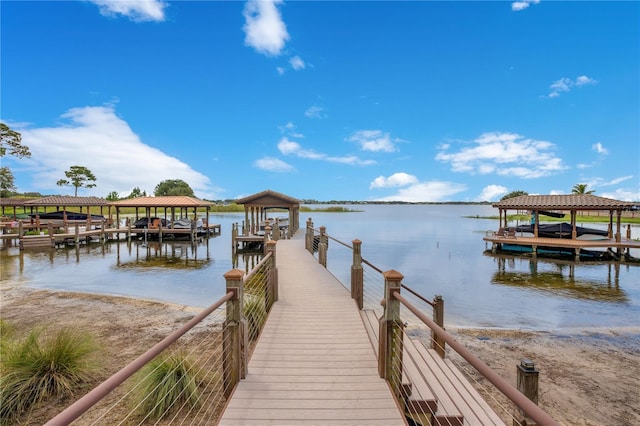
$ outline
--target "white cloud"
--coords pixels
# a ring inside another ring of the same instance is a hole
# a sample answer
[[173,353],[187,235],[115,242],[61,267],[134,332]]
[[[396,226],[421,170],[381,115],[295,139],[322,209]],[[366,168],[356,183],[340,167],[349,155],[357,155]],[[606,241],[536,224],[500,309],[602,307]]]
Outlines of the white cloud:
[[511,2],[511,7],[513,11],[520,11],[525,9],[529,7],[531,3],[536,4],[538,4],[540,0],[525,0],[521,1]]
[[289,61],[290,64],[293,69],[297,71],[305,68],[305,62],[298,56],[293,56]]
[[434,181],[420,182],[413,184],[401,189],[394,195],[375,199],[379,201],[393,201],[416,202],[433,202],[450,201],[452,196],[464,191],[468,188],[463,184],[449,182]]
[[57,127],[47,128],[20,128],[25,145],[29,146],[33,156],[29,160],[34,189],[39,191],[58,193],[66,189],[56,186],[56,183],[72,165],[85,166],[93,172],[97,179],[96,188],[89,190],[92,194],[104,196],[113,191],[126,196],[136,186],[152,194],[156,185],[165,179],[181,179],[188,183],[199,197],[211,199],[220,198],[217,192],[222,190],[213,187],[208,177],[192,169],[189,165],[154,148],[143,143],[124,120],[116,115],[114,108],[110,106],[72,108],[61,117],[69,121]]
[[418,178],[414,176],[403,172],[399,172],[392,175],[387,178],[383,176],[378,177],[372,181],[370,185],[370,189],[379,188],[396,187],[400,187],[419,183],[418,182]]
[[259,159],[254,162],[254,166],[262,170],[276,172],[291,172],[295,171],[295,168],[287,163],[279,159],[271,157],[264,157]]
[[569,92],[575,86],[579,87],[589,85],[597,84],[597,80],[583,75],[578,77],[577,77],[575,81],[570,79],[571,78],[564,77],[552,83],[549,88],[551,92],[546,96],[549,98],[554,98],[559,97],[561,93],[565,92]]
[[506,187],[499,185],[489,185],[482,189],[480,195],[476,199],[476,201],[494,201],[498,197],[504,195],[508,193],[508,189]]
[[104,16],[113,16],[122,15],[136,22],[153,21],[165,21],[165,15],[164,11],[168,4],[161,0],[89,0],[98,6],[101,14]]
[[457,152],[449,153],[447,148],[442,148],[435,158],[445,163],[450,163],[453,171],[473,174],[495,174],[501,176],[511,176],[523,178],[537,178],[556,174],[566,169],[561,160],[553,152],[555,145],[549,142],[526,138],[517,134],[509,133],[492,132],[483,134],[473,141],[473,146],[463,148]]
[[278,73],[280,76],[284,75],[285,71],[286,71],[285,68],[281,67],[277,67],[276,69]]
[[640,187],[636,188],[637,189],[632,189],[620,188],[612,192],[603,193],[598,195],[603,197],[615,199],[623,201],[632,202],[640,202]]
[[592,145],[592,149],[597,152],[597,153],[602,155],[605,156],[608,154],[608,150],[599,142],[596,143]]
[[315,160],[321,160],[329,162],[353,165],[359,165],[363,166],[375,164],[375,161],[371,160],[363,160],[356,156],[330,156],[324,153],[319,153],[312,150],[304,149],[299,143],[290,140],[286,137],[283,137],[278,143],[277,147],[283,155],[292,155],[299,158]]
[[324,114],[324,110],[322,107],[316,106],[311,106],[304,113],[306,117],[311,118],[316,118],[321,119],[326,118],[326,114]]
[[285,24],[276,5],[283,2],[280,0],[248,0],[242,13],[246,21],[243,29],[245,32],[245,44],[254,48],[257,52],[272,56],[279,56],[289,37]]
[[[354,133],[346,140],[357,143],[363,151],[381,152],[393,152],[397,150],[393,140],[391,140],[389,133],[382,132],[381,130],[359,130]],[[398,142],[397,138],[394,142]]]

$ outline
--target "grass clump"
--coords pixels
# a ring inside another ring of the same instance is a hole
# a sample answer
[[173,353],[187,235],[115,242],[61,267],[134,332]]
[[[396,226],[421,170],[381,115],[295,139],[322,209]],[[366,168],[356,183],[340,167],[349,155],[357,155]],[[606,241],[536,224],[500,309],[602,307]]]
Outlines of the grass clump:
[[158,420],[166,417],[170,414],[179,410],[184,406],[191,407],[196,407],[200,404],[201,398],[199,386],[203,381],[193,363],[183,353],[177,353],[172,355],[158,356],[144,367],[138,375],[139,378],[135,390],[135,402],[138,413],[146,419]]
[[76,329],[64,328],[55,333],[47,334],[40,329],[32,330],[24,340],[4,339],[6,325],[2,324],[3,336],[0,385],[0,419],[3,423],[16,421],[19,417],[28,413],[37,405],[52,397],[64,397],[73,395],[76,390],[94,378],[97,369],[92,357],[98,348],[91,335]]

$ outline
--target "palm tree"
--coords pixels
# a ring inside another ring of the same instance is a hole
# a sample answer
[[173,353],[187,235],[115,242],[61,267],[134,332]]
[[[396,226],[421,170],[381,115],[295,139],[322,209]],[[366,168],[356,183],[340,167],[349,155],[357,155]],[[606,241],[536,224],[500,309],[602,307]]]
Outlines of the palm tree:
[[584,183],[578,183],[573,186],[571,193],[574,194],[592,194],[596,191],[594,190],[587,190],[588,184]]

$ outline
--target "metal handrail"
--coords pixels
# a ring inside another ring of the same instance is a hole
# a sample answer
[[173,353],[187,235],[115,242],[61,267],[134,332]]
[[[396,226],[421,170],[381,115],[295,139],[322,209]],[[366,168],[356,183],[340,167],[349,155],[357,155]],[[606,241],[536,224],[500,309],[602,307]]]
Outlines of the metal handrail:
[[435,306],[435,303],[434,303],[410,288],[410,287],[407,286],[403,284],[401,284],[402,289],[403,288],[419,299],[433,307]]
[[391,295],[402,303],[417,317],[421,320],[471,365],[508,398],[520,408],[532,419],[539,425],[544,426],[554,426],[559,425],[553,418],[514,387],[473,354],[464,346],[412,304],[398,292],[394,291]]
[[341,241],[327,234],[325,234],[328,238],[350,249],[353,249],[353,247],[348,244]]
[[95,388],[47,422],[44,426],[52,426],[67,425],[75,420],[118,386],[134,374],[173,343],[223,304],[234,297],[235,292],[228,292],[220,299],[197,315],[179,329],[172,333],[118,372],[114,374]]

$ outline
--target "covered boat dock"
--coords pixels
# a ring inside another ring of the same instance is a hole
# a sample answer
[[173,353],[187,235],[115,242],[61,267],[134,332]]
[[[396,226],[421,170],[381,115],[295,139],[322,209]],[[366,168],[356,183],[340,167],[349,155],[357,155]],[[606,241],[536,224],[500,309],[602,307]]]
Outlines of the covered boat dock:
[[[616,259],[631,258],[630,249],[640,249],[640,241],[631,240],[631,228],[628,224],[623,238],[622,217],[625,212],[640,212],[640,206],[636,203],[622,201],[586,194],[573,194],[571,195],[525,195],[500,201],[492,206],[499,209],[499,230],[487,233],[483,240],[492,244],[492,251],[501,250],[519,252],[530,252],[534,256],[543,252],[572,253],[577,261],[592,249],[605,249],[608,256]],[[593,212],[602,211],[608,212],[609,220],[606,231],[581,227],[577,226],[577,217],[580,212]],[[508,225],[508,210],[520,212],[526,211],[531,214],[531,224],[517,227]],[[541,216],[545,215],[557,217],[565,217],[568,212],[571,222],[553,226],[541,225]]]

